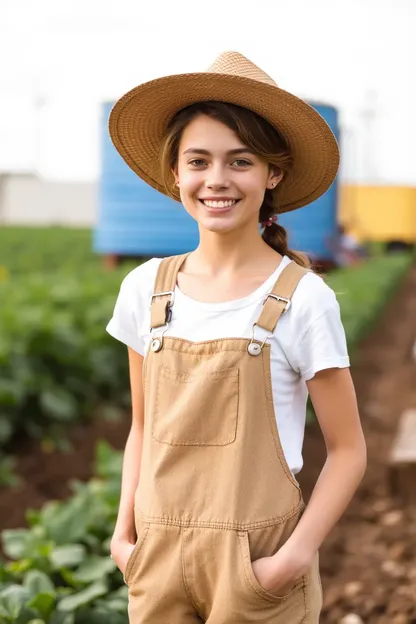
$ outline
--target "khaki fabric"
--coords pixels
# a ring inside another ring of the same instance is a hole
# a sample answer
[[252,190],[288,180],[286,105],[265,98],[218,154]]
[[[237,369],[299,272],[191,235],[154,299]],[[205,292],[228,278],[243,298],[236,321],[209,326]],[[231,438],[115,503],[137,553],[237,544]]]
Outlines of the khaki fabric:
[[[132,624],[183,624],[198,622],[213,624],[239,623],[312,624],[319,622],[322,598],[317,554],[312,569],[283,596],[270,595],[257,581],[250,563],[258,558],[273,555],[291,535],[304,509],[301,491],[286,462],[279,438],[274,411],[270,369],[270,345],[266,342],[257,356],[248,352],[249,339],[229,338],[196,343],[172,337],[164,337],[158,350],[148,352],[144,366],[145,421],[140,481],[135,497],[137,544],[127,564],[125,580],[129,587],[129,617]],[[174,291],[178,271],[186,255],[162,260],[155,286],[155,293]],[[273,292],[284,298],[290,299],[305,270],[292,263],[279,277]],[[281,301],[268,297],[261,312],[269,328],[275,326],[283,311]],[[152,298],[152,304],[160,314],[162,298],[172,306],[172,294]],[[160,327],[162,318],[153,328]]]

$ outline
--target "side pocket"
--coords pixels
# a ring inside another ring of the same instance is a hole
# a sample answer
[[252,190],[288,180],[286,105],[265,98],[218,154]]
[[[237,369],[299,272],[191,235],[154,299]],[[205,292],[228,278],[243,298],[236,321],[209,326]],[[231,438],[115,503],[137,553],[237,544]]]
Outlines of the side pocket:
[[301,598],[300,606],[303,606],[304,600],[303,596],[305,583],[305,577],[303,577],[296,582],[289,592],[282,595],[274,595],[261,586],[255,575],[252,567],[249,537],[247,531],[239,531],[238,535],[243,565],[244,572],[246,579],[246,585],[248,584],[250,590],[254,591],[257,596],[267,601],[275,604],[279,604],[285,601],[299,590],[301,590],[302,597]]
[[149,529],[150,524],[145,524],[142,529],[139,535],[133,550],[130,555],[128,559],[123,577],[125,584],[129,586],[129,580],[131,579],[137,559],[146,537]]

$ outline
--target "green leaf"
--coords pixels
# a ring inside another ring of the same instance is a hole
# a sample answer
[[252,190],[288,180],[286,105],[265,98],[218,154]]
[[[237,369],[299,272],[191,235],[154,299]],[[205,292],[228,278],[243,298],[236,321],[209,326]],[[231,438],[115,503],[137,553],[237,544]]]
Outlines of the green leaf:
[[29,601],[28,606],[30,608],[32,608],[41,614],[43,618],[47,620],[52,612],[55,604],[55,595],[50,593],[40,593]]
[[81,592],[75,593],[62,599],[58,604],[57,609],[60,611],[71,612],[83,606],[85,606],[91,603],[96,599],[106,594],[108,590],[108,586],[104,581],[99,581],[91,585]]
[[8,613],[0,601],[0,624],[7,624],[12,621],[11,620],[10,617]]
[[114,476],[118,476],[121,474],[123,458],[123,453],[120,451],[116,451],[110,447],[110,445],[105,441],[101,440],[96,443],[95,460],[95,471],[97,475],[103,478],[108,478]]
[[109,610],[108,608],[94,607],[94,608],[83,610],[77,614],[76,624],[103,624],[104,621],[107,624],[127,624],[127,613],[121,614],[117,612]]
[[110,594],[108,596],[109,599],[120,598],[124,599],[122,600],[127,600],[128,598],[129,590],[126,584],[123,582],[121,586],[116,590]]
[[[66,613],[54,612],[54,613],[51,618],[49,624],[75,624],[75,615],[72,613]],[[103,624],[108,624],[104,622],[103,622]]]
[[75,573],[74,578],[79,581],[85,583],[89,583],[100,580],[103,577],[115,571],[117,567],[114,562],[110,557],[102,557],[90,555]]
[[2,542],[5,555],[11,559],[19,559],[24,557],[33,542],[32,537],[27,529],[11,529],[2,531]]
[[[24,390],[15,380],[4,378],[0,378],[0,404],[5,405],[12,405],[19,402],[24,394]],[[0,422],[1,424],[2,416],[4,415],[0,415]]]
[[31,568],[32,564],[32,559],[20,559],[20,560],[8,562],[5,567],[5,568],[10,574],[19,575],[23,574]]
[[12,585],[0,591],[0,602],[4,610],[12,619],[13,623],[18,617],[30,596],[26,589],[18,585]]
[[50,554],[50,560],[55,569],[66,567],[74,567],[81,564],[86,555],[85,547],[80,544],[67,544],[69,545],[55,547]]
[[34,526],[35,524],[39,524],[39,523],[41,519],[41,512],[38,510],[32,509],[28,509],[25,515],[27,523],[30,526]]
[[48,576],[44,573],[38,570],[30,570],[25,577],[23,582],[23,586],[27,589],[29,593],[32,597],[42,593],[55,595],[55,588],[52,582]]
[[91,533],[86,533],[84,536],[84,542],[90,552],[98,552],[102,550],[107,551],[105,552],[110,552],[110,550],[105,548],[105,544],[99,536]]
[[0,556],[0,589],[5,586],[7,582],[8,582],[12,579],[10,578],[13,573],[8,570],[8,565],[4,559]]
[[[60,568],[59,572],[63,580],[68,586],[66,589],[69,591],[66,593],[72,593],[71,588],[78,588],[83,585],[75,578],[75,573],[72,569],[66,568]],[[60,594],[63,590],[63,588],[59,588]]]
[[90,495],[86,492],[82,495],[76,496],[64,503],[52,503],[46,506],[42,515],[42,523],[49,537],[58,544],[62,545],[81,540],[87,531],[89,523],[91,522],[91,515],[94,511],[93,503]]
[[[0,443],[2,446],[9,441],[12,436],[14,429],[13,424],[13,420],[8,414],[0,413]],[[0,406],[1,404],[1,396],[0,398]]]
[[120,598],[116,598],[112,600],[108,599],[104,601],[97,601],[97,607],[101,607],[106,609],[112,611],[123,614],[126,613],[128,606],[128,600]]
[[73,396],[63,388],[52,388],[41,393],[40,398],[41,407],[49,417],[55,420],[66,422],[69,422],[76,417],[78,409],[77,403]]
[[[21,611],[18,617],[14,620],[14,624],[29,624],[29,622],[38,621],[39,621],[38,615],[39,615],[37,612],[32,609],[27,607],[28,606],[24,606]],[[44,620],[40,620],[43,624],[44,624]]]

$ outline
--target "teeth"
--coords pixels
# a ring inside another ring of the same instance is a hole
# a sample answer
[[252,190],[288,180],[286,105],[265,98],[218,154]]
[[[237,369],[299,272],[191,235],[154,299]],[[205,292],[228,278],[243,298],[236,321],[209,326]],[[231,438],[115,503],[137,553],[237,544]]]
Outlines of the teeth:
[[229,207],[233,206],[236,202],[238,200],[217,201],[206,200],[202,200],[204,204],[208,207],[213,208],[222,208]]

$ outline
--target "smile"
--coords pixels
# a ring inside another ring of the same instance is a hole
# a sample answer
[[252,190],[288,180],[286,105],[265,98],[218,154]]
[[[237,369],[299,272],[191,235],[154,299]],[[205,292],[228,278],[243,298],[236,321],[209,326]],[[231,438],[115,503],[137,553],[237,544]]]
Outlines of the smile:
[[207,207],[209,208],[218,209],[228,208],[233,206],[239,201],[238,199],[222,200],[215,201],[213,200],[201,200],[203,199],[199,200]]

